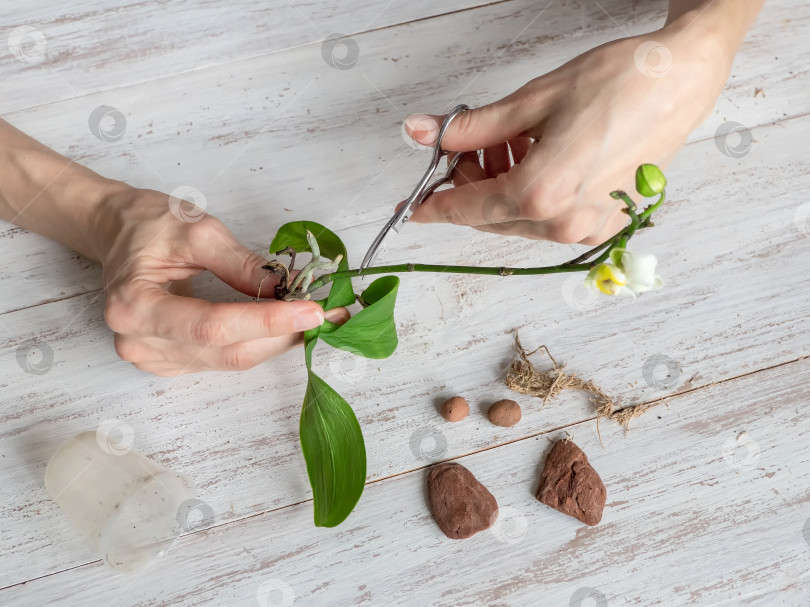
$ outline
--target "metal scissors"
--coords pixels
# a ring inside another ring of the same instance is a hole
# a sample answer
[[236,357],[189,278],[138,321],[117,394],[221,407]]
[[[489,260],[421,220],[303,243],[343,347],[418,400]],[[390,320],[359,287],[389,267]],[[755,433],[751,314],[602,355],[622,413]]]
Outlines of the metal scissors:
[[379,251],[383,242],[393,230],[396,234],[408,220],[415,210],[439,187],[449,181],[463,153],[457,152],[450,160],[447,170],[443,176],[430,183],[443,157],[452,152],[442,150],[441,145],[443,137],[452,120],[461,113],[469,109],[467,105],[462,104],[457,106],[446,115],[441,125],[434,145],[432,158],[428,168],[408,198],[398,211],[391,217],[376,237],[369,248],[360,266],[360,273],[370,265]]

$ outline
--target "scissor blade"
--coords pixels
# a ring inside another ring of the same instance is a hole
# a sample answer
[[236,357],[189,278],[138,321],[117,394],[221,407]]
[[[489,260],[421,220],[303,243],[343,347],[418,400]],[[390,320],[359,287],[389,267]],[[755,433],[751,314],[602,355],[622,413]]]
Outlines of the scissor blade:
[[391,231],[396,232],[394,225],[398,219],[399,213],[397,213],[391,217],[377,235],[366,253],[360,266],[361,274],[373,261],[382,247],[384,241]]
[[382,247],[384,241],[391,232],[398,233],[400,228],[407,220],[415,209],[438,188],[451,180],[453,172],[461,157],[462,153],[455,153],[449,163],[446,173],[429,185],[416,197],[406,202],[387,222],[372,243],[367,252],[360,267],[361,272],[371,265],[377,254]]

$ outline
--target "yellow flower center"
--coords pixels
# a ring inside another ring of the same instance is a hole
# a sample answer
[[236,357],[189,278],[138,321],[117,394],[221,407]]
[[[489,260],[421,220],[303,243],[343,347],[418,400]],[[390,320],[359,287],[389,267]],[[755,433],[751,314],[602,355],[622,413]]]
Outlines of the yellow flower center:
[[615,265],[608,263],[601,263],[595,270],[594,279],[600,291],[608,295],[614,295],[619,291],[618,287],[626,285],[626,279],[624,273]]

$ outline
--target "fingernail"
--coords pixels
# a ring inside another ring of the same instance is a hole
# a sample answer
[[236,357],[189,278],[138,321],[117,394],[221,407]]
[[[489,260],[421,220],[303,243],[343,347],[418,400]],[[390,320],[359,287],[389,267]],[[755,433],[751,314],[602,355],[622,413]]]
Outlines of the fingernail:
[[325,315],[325,319],[334,324],[343,324],[349,320],[351,316],[349,312],[344,308],[336,308],[326,311]]
[[322,325],[324,321],[324,314],[320,306],[315,307],[310,307],[302,311],[295,316],[293,320],[293,328],[297,331],[305,331]]
[[426,145],[433,144],[437,136],[439,129],[439,122],[432,116],[424,114],[414,114],[407,117],[405,120],[406,125],[412,134],[412,138],[419,143]]

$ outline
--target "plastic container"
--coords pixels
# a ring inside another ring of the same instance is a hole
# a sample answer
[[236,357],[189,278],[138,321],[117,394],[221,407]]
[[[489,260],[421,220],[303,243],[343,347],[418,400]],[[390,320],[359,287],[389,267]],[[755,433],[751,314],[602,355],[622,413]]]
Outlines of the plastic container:
[[109,434],[101,429],[77,435],[64,444],[52,457],[45,472],[45,485],[48,492],[82,534],[90,540],[106,564],[115,570],[135,573],[141,571],[154,559],[163,555],[184,529],[183,514],[189,503],[196,502],[194,485],[187,477],[176,473],[132,450],[122,441],[111,441]]

